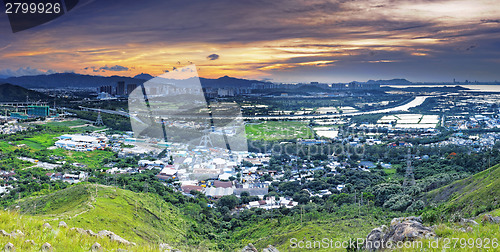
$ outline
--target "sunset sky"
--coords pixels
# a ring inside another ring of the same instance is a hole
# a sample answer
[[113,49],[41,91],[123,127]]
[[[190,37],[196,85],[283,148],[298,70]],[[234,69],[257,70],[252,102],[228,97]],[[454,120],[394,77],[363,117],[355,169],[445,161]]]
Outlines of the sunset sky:
[[22,32],[12,33],[5,11],[0,14],[0,75],[14,76],[58,72],[74,72],[84,74],[133,76],[140,73],[148,73],[155,76],[192,63],[197,66],[200,76],[214,78],[225,75],[278,82],[345,82],[356,80],[403,78],[413,81],[462,81],[466,80],[491,81],[500,80],[500,0],[352,0],[325,1],[307,0],[219,0],[142,1],[132,0],[99,1],[81,0],[77,7],[63,16],[48,23]]

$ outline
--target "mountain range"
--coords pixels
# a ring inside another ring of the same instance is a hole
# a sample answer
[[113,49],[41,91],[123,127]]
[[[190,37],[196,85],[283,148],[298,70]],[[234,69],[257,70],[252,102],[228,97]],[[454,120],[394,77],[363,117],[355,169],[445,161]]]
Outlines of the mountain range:
[[[70,87],[85,88],[95,88],[106,85],[110,85],[115,86],[118,81],[123,81],[127,84],[141,84],[155,77],[148,74],[140,74],[132,78],[131,77],[113,76],[108,77],[100,76],[84,75],[72,73],[55,73],[57,74],[29,76],[11,77],[0,80],[2,82],[14,84],[27,88],[66,88]],[[216,88],[225,87],[249,87],[254,83],[265,83],[261,81],[241,79],[225,76],[217,79],[199,78],[202,85],[202,87],[212,87]],[[185,80],[185,83],[191,83],[190,79]],[[175,82],[179,82],[177,79]]]
[[408,85],[413,83],[405,79],[392,79],[390,80],[370,80],[365,83],[372,84],[376,84],[393,85]]
[[[115,86],[118,81],[123,81],[127,84],[141,84],[155,77],[145,73],[142,73],[133,77],[113,76],[108,77],[102,76],[83,75],[72,73],[57,73],[55,74],[46,75],[26,76],[14,77],[0,76],[0,83],[3,82],[18,85],[27,88],[66,88],[70,87],[85,88],[95,88],[106,85],[110,85]],[[199,77],[203,88],[211,87],[212,88],[235,87],[250,87],[254,83],[270,83],[264,81],[243,79],[226,76],[215,79]],[[393,79],[391,80],[370,80],[365,83],[382,84],[411,84],[413,83],[405,79]],[[191,79],[181,81],[188,85],[193,83]],[[177,80],[172,80],[172,82],[180,82]]]

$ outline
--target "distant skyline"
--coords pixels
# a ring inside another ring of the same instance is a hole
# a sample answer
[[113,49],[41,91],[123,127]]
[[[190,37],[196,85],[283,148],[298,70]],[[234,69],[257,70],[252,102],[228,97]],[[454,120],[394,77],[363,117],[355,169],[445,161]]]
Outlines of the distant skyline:
[[392,0],[324,1],[316,0],[232,1],[228,0],[212,1],[195,0],[191,1],[135,1],[131,0],[109,1],[81,0],[77,7],[63,16],[48,23],[26,31],[12,33],[3,6],[0,16],[0,77],[62,72],[108,76],[115,75],[132,77],[143,72],[156,76],[173,69],[195,63],[201,77],[216,78],[227,75],[233,77],[281,82],[342,82],[402,78],[415,82],[435,82],[470,81],[491,82],[500,78],[500,0]]

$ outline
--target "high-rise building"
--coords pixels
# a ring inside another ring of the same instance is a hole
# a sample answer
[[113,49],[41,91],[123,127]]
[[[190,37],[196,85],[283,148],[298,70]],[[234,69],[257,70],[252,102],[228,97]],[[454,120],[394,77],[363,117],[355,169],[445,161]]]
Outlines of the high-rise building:
[[27,112],[28,116],[33,117],[48,117],[49,115],[49,106],[29,106]]
[[331,88],[334,89],[346,89],[347,87],[347,85],[342,83],[333,83],[332,85],[331,83]]
[[130,94],[135,88],[137,88],[137,84],[128,84],[127,87],[127,95],[131,95]]
[[123,81],[119,81],[116,88],[116,94],[119,95],[125,95],[125,82]]
[[99,92],[102,93],[106,93],[111,94],[113,93],[113,89],[111,85],[104,85],[106,86],[102,86],[99,88]]
[[351,89],[376,89],[380,88],[380,84],[378,83],[364,83],[352,82],[348,84],[348,88]]

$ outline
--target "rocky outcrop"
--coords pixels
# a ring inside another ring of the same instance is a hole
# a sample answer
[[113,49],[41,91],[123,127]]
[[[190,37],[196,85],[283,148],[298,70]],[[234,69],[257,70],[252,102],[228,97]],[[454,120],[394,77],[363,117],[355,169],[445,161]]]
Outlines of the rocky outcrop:
[[383,248],[387,248],[386,244],[394,244],[398,242],[412,241],[423,238],[430,238],[435,237],[434,231],[430,228],[423,225],[420,217],[413,217],[409,217],[397,218],[393,219],[389,228],[383,226],[373,229],[368,235],[364,243],[363,248],[371,251]]
[[242,249],[241,252],[258,252],[258,251],[252,243],[250,243]]
[[63,228],[68,228],[68,226],[64,221],[60,221],[58,225],[58,227]]
[[159,250],[162,252],[169,252],[173,249],[172,248],[169,244],[164,243],[160,243],[162,244],[159,244]]
[[96,234],[100,237],[107,237],[115,233],[112,232],[107,230],[102,230],[100,231]]
[[0,230],[0,235],[3,236],[10,236],[10,234],[4,230]]
[[74,231],[83,235],[88,235],[96,237],[106,237],[110,238],[111,241],[126,245],[131,245],[135,246],[136,244],[137,243],[131,242],[121,237],[110,231],[106,230],[102,230],[97,233],[96,233],[91,230],[86,230],[82,228],[77,228],[73,227],[69,230]]
[[[258,251],[252,243],[250,243],[242,249],[241,252],[258,252]],[[269,247],[263,249],[262,252],[278,252],[280,251],[271,245],[267,246]]]
[[99,251],[103,251],[103,250],[102,246],[98,243],[97,242],[95,243],[91,246],[90,251],[96,252]]
[[391,226],[393,226],[401,223],[405,221],[413,221],[417,222],[422,223],[422,218],[418,216],[408,216],[410,217],[405,217],[395,218],[391,220]]
[[280,251],[271,245],[267,246],[269,247],[263,249],[263,252],[278,252]]
[[31,245],[35,245],[37,244],[33,241],[35,240],[25,240],[25,243],[30,243]]
[[383,225],[381,227],[375,228],[367,235],[365,242],[365,246],[368,250],[369,249],[373,247],[377,247],[379,246],[375,245],[378,241],[379,242],[383,241],[388,230],[387,226]]
[[457,229],[461,232],[468,233],[469,232],[473,232],[473,228],[471,227],[463,228],[463,227],[459,229]]
[[4,246],[4,251],[7,252],[15,252],[16,250],[15,246],[11,243],[10,242],[8,243]]
[[87,234],[91,236],[97,237],[98,235],[98,234],[89,229],[88,231],[87,229]]
[[18,230],[13,231],[10,233],[9,233],[4,230],[0,230],[0,234],[1,236],[5,236],[14,238],[19,237],[23,237],[24,235],[24,233],[22,231]]
[[75,232],[85,235],[87,235],[87,230],[86,230],[82,228],[74,228],[74,227],[69,230],[73,231],[77,231]]
[[484,214],[486,215],[483,215],[481,222],[484,223],[493,223],[497,224],[500,223],[500,217],[493,216],[489,214]]
[[115,242],[126,245],[135,245],[135,243],[130,242],[123,238],[122,238],[119,236],[115,234],[113,234],[109,236],[110,240],[113,242]]
[[475,226],[479,224],[474,220],[472,219],[469,219],[461,218],[460,220],[460,224],[463,225],[473,225]]
[[43,252],[52,252],[54,250],[51,244],[47,243],[46,243],[42,244],[40,251],[41,250]]

